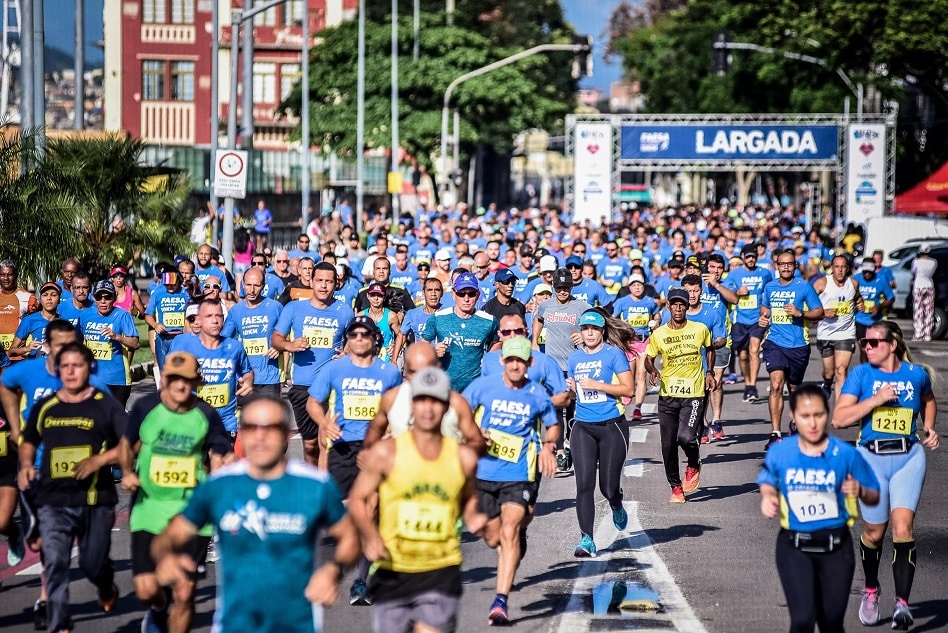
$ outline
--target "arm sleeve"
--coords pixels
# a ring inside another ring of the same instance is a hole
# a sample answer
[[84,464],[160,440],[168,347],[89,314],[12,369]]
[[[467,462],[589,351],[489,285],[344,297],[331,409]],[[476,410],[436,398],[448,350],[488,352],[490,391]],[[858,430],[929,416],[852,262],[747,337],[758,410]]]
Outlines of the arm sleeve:
[[859,400],[861,392],[862,374],[861,365],[856,365],[851,371],[844,382],[841,389],[841,394],[850,395],[854,396]]
[[433,343],[436,339],[437,335],[438,314],[434,314],[428,320],[425,328],[421,335],[422,339]]
[[758,486],[763,485],[770,485],[779,489],[779,474],[776,467],[775,460],[772,456],[773,454],[768,452],[764,462],[759,472],[756,482]]
[[332,388],[331,379],[330,381],[333,363],[331,362],[324,365],[319,369],[314,377],[313,381],[307,392],[312,397],[318,402],[325,402],[329,396]]
[[145,309],[145,314],[148,315],[154,316],[156,309],[157,298],[158,294],[154,294],[150,296]]
[[209,480],[198,485],[193,491],[192,495],[184,509],[182,510],[181,515],[194,526],[203,526],[213,522],[212,511],[212,504],[215,493],[215,486],[213,480]]
[[558,365],[547,358],[545,364],[544,373],[545,379],[544,381],[546,389],[550,395],[554,395],[565,392],[568,388],[565,381],[563,374]]
[[[274,325],[274,330],[282,335],[286,336],[289,332],[292,326],[293,318],[295,310],[291,307],[287,307],[282,310],[275,326]],[[283,294],[288,296],[289,289]],[[283,298],[281,297],[281,303]]]
[[550,400],[544,398],[542,408],[539,417],[544,427],[547,428],[554,426],[559,422],[556,412]]
[[235,320],[233,317],[233,313],[231,310],[226,318],[221,332],[221,336],[229,338],[240,339],[240,333],[236,325]]

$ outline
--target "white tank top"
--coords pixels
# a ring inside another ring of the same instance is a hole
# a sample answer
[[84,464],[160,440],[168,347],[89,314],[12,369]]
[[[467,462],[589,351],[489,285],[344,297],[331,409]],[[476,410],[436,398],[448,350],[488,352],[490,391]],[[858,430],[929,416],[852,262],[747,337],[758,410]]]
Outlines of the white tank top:
[[[410,429],[413,422],[411,413],[412,401],[410,382],[403,382],[398,388],[396,396],[388,413],[389,432],[394,437]],[[458,416],[453,407],[449,407],[442,420],[442,435],[461,442],[461,437],[458,427]]]
[[836,316],[818,321],[817,326],[817,339],[837,341],[841,340],[854,339],[856,335],[855,318],[855,290],[850,276],[845,279],[842,286],[838,286],[832,276],[826,276],[827,282],[825,288],[819,295],[823,309],[836,309]]

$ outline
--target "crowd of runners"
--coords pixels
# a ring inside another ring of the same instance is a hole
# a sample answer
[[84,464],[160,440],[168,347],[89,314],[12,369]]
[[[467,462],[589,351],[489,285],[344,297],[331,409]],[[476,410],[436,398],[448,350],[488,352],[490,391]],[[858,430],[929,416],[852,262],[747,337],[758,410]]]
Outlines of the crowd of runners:
[[[73,541],[78,541],[80,570],[95,585],[103,612],[114,610],[119,593],[133,589],[143,606],[142,631],[186,632],[195,614],[195,589],[207,564],[220,561],[215,624],[228,631],[320,631],[322,607],[335,603],[344,571],[355,570],[347,597],[352,606],[371,606],[374,631],[454,631],[462,592],[461,533],[466,530],[497,550],[495,599],[484,607],[489,625],[510,625],[512,592],[543,479],[573,471],[576,485],[575,557],[595,557],[595,489],[607,500],[616,530],[628,526],[621,482],[631,426],[642,420],[645,401],[656,389],[660,447],[671,503],[682,504],[701,484],[701,445],[724,440],[728,432],[722,385],[743,382],[743,402],[765,405],[772,429],[759,479],[762,515],[780,520],[776,563],[789,605],[792,631],[841,631],[858,549],[866,580],[858,616],[868,626],[890,616],[880,603],[881,548],[891,522],[895,589],[892,627],[906,629],[913,623],[909,602],[916,560],[913,521],[925,474],[925,450],[938,448],[930,370],[913,362],[900,328],[885,318],[894,301],[894,282],[877,253],[864,258],[842,248],[843,236],[819,225],[808,232],[792,207],[635,209],[610,226],[575,222],[561,209],[467,209],[462,206],[410,219],[369,218],[362,234],[337,214],[300,235],[293,249],[271,248],[268,218],[248,244],[249,263],[228,267],[208,242],[155,267],[155,278],[141,294],[120,264],[104,279],[92,279],[77,259],[63,261],[60,277],[29,292],[18,285],[17,261],[0,260],[0,533],[8,539],[8,564],[18,566],[28,548],[41,554],[44,584],[34,606],[35,627],[56,633],[73,630],[68,590]],[[132,588],[116,586],[110,551],[120,489],[130,494]],[[132,364],[140,349],[152,349],[157,392],[130,401]],[[822,383],[804,384],[813,334],[822,364]],[[862,429],[855,449],[827,433],[829,425]],[[302,440],[304,462],[286,457],[293,432]],[[331,543],[329,559],[316,565],[317,543]],[[860,514],[864,529],[855,547],[849,529]],[[251,571],[278,565],[282,573],[256,579]]]

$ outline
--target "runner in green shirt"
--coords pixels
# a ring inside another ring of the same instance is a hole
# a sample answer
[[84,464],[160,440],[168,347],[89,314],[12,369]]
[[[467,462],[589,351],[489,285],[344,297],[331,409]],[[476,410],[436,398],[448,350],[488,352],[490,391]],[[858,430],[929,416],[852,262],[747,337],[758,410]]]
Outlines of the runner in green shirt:
[[[217,411],[193,394],[201,380],[197,359],[187,352],[173,352],[167,357],[162,374],[160,392],[135,402],[119,447],[123,489],[136,494],[130,516],[132,563],[135,590],[138,597],[149,606],[141,631],[183,633],[189,630],[194,614],[194,594],[197,575],[172,587],[173,602],[169,605],[168,596],[157,581],[154,562],[150,554],[151,542],[184,507],[197,484],[205,479],[205,464],[209,462],[211,469],[234,459],[228,434]],[[203,564],[212,532],[212,526],[206,526],[192,541],[189,552],[197,564]]]

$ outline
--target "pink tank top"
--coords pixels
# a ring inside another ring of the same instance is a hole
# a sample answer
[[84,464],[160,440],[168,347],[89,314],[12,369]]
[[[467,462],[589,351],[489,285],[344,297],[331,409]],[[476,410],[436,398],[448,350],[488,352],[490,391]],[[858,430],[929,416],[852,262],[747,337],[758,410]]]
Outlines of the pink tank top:
[[127,285],[124,287],[125,293],[125,297],[122,301],[116,300],[114,305],[127,311],[131,311],[133,301],[133,297],[132,293],[134,290]]

